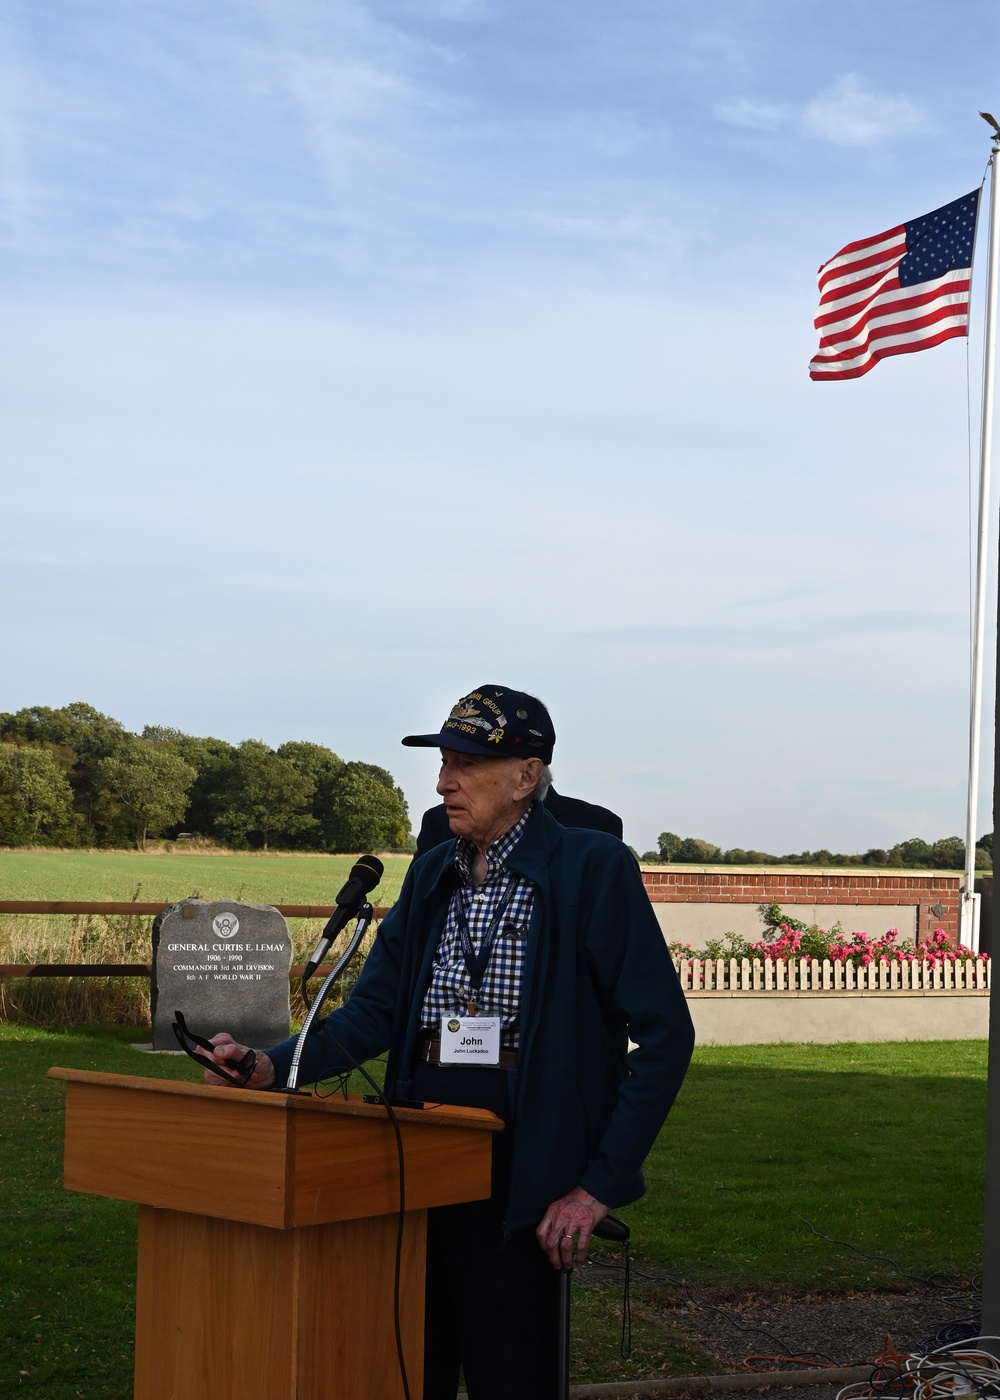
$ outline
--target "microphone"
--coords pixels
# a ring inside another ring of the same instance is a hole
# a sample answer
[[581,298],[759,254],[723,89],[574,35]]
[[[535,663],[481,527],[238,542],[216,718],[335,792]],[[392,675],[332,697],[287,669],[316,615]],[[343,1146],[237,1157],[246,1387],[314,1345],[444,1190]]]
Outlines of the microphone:
[[365,855],[359,859],[351,869],[349,878],[336,897],[336,909],[326,925],[313,951],[304,973],[304,982],[309,979],[326,956],[337,936],[350,920],[357,915],[366,897],[378,884],[382,877],[384,869],[383,862],[373,855]]

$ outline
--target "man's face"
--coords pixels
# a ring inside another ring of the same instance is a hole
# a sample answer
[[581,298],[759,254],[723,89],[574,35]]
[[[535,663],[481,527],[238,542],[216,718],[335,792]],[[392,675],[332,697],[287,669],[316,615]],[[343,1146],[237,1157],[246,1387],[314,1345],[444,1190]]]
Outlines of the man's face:
[[468,838],[478,844],[491,842],[518,819],[538,777],[533,770],[535,765],[541,770],[540,761],[469,755],[442,749],[442,763],[436,791],[444,800],[451,830],[456,836]]

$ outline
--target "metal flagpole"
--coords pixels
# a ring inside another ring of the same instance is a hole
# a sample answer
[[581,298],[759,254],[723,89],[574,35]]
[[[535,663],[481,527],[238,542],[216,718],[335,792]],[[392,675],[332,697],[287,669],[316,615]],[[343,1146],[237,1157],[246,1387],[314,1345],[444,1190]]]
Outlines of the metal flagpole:
[[984,334],[983,377],[981,421],[977,556],[969,738],[969,765],[965,851],[966,863],[960,914],[960,941],[979,952],[979,897],[974,893],[982,699],[982,679],[987,593],[987,557],[995,361],[998,260],[1000,249],[1000,221],[997,216],[998,194],[997,167],[1000,139],[999,133],[994,136],[991,163],[986,312]]
[[[995,991],[991,985],[990,1002],[986,1121],[986,1170],[985,1174],[981,1335],[990,1338],[983,1345],[1000,1358],[1000,986]],[[1000,127],[985,113],[994,128],[991,168],[990,245],[991,296],[988,301],[987,337],[984,358],[983,437],[992,427],[987,404],[992,398],[992,374],[994,353],[998,230],[996,214],[997,190],[996,170],[1000,143]],[[994,830],[1000,815],[1000,753],[996,753],[994,769]],[[998,632],[998,654],[996,712],[996,740],[1000,744],[1000,636]],[[980,519],[986,507],[980,499]]]

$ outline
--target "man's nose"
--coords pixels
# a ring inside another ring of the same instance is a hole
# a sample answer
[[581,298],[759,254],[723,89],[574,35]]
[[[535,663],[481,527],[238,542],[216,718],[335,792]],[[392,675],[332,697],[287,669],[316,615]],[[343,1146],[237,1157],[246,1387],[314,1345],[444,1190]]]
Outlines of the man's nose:
[[437,795],[444,796],[455,789],[455,781],[446,768],[442,768],[436,787]]

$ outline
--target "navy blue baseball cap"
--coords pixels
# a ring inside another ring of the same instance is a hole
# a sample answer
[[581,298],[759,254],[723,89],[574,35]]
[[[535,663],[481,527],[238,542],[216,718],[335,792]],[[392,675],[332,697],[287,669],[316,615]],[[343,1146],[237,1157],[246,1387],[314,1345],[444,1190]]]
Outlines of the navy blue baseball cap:
[[508,757],[538,757],[546,764],[551,761],[555,737],[554,727],[545,705],[534,696],[499,685],[483,685],[463,697],[455,704],[439,733],[407,736],[401,740],[404,746],[441,748],[462,753]]

